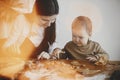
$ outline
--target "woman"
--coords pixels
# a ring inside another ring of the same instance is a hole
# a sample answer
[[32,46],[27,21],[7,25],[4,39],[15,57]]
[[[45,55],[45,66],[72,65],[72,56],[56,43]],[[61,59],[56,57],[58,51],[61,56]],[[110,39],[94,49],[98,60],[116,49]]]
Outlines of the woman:
[[[36,0],[33,10],[32,14],[19,15],[15,18],[13,27],[14,26],[15,26],[12,30],[10,36],[3,42],[1,42],[0,47],[2,47],[2,49],[0,55],[0,65],[3,65],[1,66],[0,67],[0,74],[4,76],[13,77],[15,73],[16,73],[23,68],[25,61],[31,59],[31,58],[35,58],[43,51],[49,52],[49,46],[53,44],[55,41],[55,26],[56,16],[57,16],[59,12],[59,8],[58,5],[57,0]],[[19,26],[16,26],[17,25]]]

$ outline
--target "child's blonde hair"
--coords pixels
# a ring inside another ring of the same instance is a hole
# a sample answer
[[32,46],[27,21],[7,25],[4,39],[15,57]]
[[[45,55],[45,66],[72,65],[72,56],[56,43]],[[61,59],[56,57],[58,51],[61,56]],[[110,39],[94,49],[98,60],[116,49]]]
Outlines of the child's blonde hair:
[[77,16],[79,17],[75,18],[72,24],[72,29],[73,27],[76,23],[79,23],[81,25],[85,25],[86,30],[90,37],[92,34],[92,23],[90,19],[88,17],[84,16]]

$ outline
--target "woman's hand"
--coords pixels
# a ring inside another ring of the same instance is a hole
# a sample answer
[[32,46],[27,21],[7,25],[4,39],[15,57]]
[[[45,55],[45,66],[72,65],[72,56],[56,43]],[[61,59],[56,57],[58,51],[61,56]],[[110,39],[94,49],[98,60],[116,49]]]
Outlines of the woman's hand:
[[43,59],[50,59],[51,58],[50,54],[44,51],[38,56],[38,60]]

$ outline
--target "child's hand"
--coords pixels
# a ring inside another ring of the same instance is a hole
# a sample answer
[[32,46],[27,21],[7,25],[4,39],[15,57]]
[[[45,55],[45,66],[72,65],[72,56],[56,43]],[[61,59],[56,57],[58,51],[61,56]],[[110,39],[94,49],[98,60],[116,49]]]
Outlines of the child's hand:
[[98,60],[95,56],[91,55],[89,56],[88,56],[85,58],[91,62],[96,62]]
[[51,55],[53,58],[54,59],[60,59],[60,56],[58,55],[63,54],[66,52],[62,51],[63,50],[59,48],[55,48],[52,53]]

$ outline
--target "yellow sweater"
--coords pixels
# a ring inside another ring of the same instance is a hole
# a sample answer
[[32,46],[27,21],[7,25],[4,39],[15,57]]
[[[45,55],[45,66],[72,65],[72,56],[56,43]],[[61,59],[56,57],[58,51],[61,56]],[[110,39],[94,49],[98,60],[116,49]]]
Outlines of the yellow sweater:
[[20,70],[24,68],[24,63],[25,65],[26,61],[30,59],[33,54],[34,56],[33,52],[35,48],[33,44],[31,43],[29,39],[26,39],[21,47],[21,53],[20,54],[12,52],[11,50],[6,49],[2,49],[2,48],[3,43],[4,45],[5,39],[1,40],[0,41],[0,75],[4,76],[11,77],[11,78],[15,76],[16,73],[20,71]]

